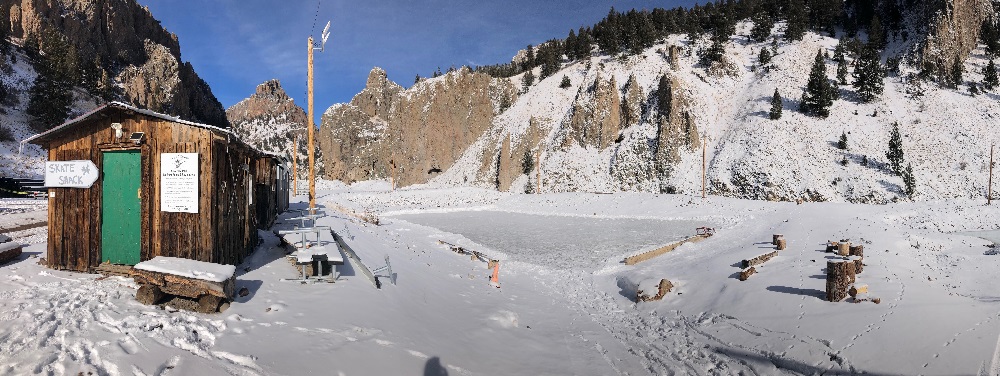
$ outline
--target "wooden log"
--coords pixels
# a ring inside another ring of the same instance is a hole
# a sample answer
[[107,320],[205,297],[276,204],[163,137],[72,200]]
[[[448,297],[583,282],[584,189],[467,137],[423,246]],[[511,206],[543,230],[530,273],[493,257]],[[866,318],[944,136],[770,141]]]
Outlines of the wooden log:
[[[672,282],[666,279],[661,279],[657,284],[655,280],[641,282],[637,289],[637,296],[636,300],[640,302],[653,301],[661,300],[664,296],[672,290],[673,286]],[[654,295],[652,290],[656,290]]]
[[777,250],[785,250],[787,245],[786,241],[783,237],[779,239],[777,243]]
[[624,261],[626,265],[633,265],[645,261],[672,251],[684,243],[694,243],[705,239],[708,237],[696,235],[681,241],[660,248],[637,255],[626,258]]
[[854,281],[855,270],[853,261],[830,260],[827,264],[827,275],[826,286],[827,300],[833,302],[838,302],[846,298],[848,289]]
[[218,296],[206,294],[198,298],[198,312],[205,313],[213,313],[217,312],[221,302],[222,302],[222,298],[218,297]]
[[777,245],[779,244],[779,240],[783,239],[783,235],[781,234],[773,234],[772,245]]
[[866,293],[868,293],[868,286],[867,284],[864,284],[860,285],[855,285],[851,287],[848,291],[848,294],[852,297],[856,298],[859,294]]
[[748,268],[747,268],[742,271],[741,272],[739,276],[740,281],[746,281],[751,276],[756,273],[756,269],[754,267],[750,267]]
[[17,243],[11,242],[5,243],[0,243],[0,264],[6,263],[13,260],[17,259],[22,253],[23,245]]
[[742,264],[743,268],[746,268],[764,263],[772,258],[777,255],[777,251],[773,251],[747,260],[742,260]]
[[850,242],[840,242],[838,246],[838,254],[841,256],[848,256],[850,253],[849,248],[850,250]]
[[849,255],[852,256],[856,256],[863,257],[864,250],[864,246],[862,245],[859,245],[855,246],[850,246],[849,249]]
[[147,284],[142,284],[139,288],[136,294],[136,300],[141,303],[145,305],[151,305],[155,304],[164,298],[166,295],[158,286]]
[[863,258],[862,258],[858,256],[850,256],[850,259],[849,257],[850,262],[854,263],[854,270],[855,274],[861,274],[863,270],[864,265],[863,264]]
[[187,297],[194,299],[206,294],[217,296],[221,298],[228,299],[233,295],[235,288],[235,281],[233,276],[222,282],[216,282],[197,279],[156,272],[147,271],[139,269],[133,269],[132,274],[134,280],[140,284],[148,284],[158,286],[165,292],[169,294]]

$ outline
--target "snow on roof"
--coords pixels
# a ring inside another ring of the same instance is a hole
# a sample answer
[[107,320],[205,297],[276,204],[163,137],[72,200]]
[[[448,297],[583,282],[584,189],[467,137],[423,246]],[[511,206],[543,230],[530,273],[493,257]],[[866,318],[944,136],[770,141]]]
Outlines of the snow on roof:
[[115,101],[103,105],[85,114],[64,123],[43,133],[37,134],[26,139],[21,143],[31,143],[41,145],[39,142],[53,135],[68,129],[77,124],[108,108],[116,108],[129,111],[173,122],[201,128],[208,129],[214,132],[222,133],[234,137],[239,137],[234,133],[228,129],[206,124],[193,122],[181,119],[180,118],[136,107],[125,103]]
[[212,263],[173,257],[156,256],[153,259],[145,261],[135,265],[135,269],[168,274],[213,282],[223,282],[234,276],[235,270],[235,266]]

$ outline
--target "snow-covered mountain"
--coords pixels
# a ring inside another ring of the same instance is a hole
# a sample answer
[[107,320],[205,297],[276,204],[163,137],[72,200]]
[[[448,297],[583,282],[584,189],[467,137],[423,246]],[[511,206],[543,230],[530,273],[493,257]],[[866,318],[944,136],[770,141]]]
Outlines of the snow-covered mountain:
[[244,141],[260,150],[282,155],[291,155],[294,143],[298,140],[298,169],[300,174],[308,172],[306,163],[308,156],[306,128],[308,119],[303,109],[294,103],[293,99],[287,95],[278,80],[271,80],[258,85],[254,94],[227,109],[226,114],[233,129]]
[[[693,193],[702,191],[702,141],[705,145],[708,194],[764,200],[822,200],[882,203],[911,198],[904,193],[902,178],[889,171],[886,156],[890,130],[897,122],[903,137],[904,161],[913,165],[917,200],[985,196],[990,145],[996,139],[994,120],[1000,113],[996,92],[971,95],[966,84],[951,90],[919,76],[927,67],[927,45],[897,38],[891,41],[881,60],[900,58],[899,70],[884,79],[885,93],[873,102],[862,103],[851,85],[837,86],[841,97],[833,103],[829,118],[810,117],[796,111],[817,51],[832,55],[839,39],[810,32],[800,41],[784,42],[784,23],[778,23],[766,43],[749,40],[751,23],[744,21],[725,45],[725,63],[707,67],[699,64],[698,51],[711,44],[707,37],[693,41],[685,35],[674,35],[635,56],[595,56],[568,64],[515,98],[509,107],[496,106],[488,128],[467,146],[451,166],[443,162],[441,175],[424,175],[429,184],[452,186],[469,185],[520,192],[537,190],[540,175],[542,191],[640,191]],[[967,35],[957,36],[954,44],[943,43],[939,27],[934,32],[938,53],[972,50],[964,60],[965,81],[979,83],[988,60],[981,46],[969,45]],[[322,133],[336,133],[338,139],[367,137],[374,143],[397,136],[379,122],[353,121],[350,129],[334,115],[324,121]],[[411,97],[432,87],[442,87],[471,73],[461,70],[386,94],[386,98]],[[661,117],[655,93],[661,75],[668,77],[673,97],[668,118]],[[372,157],[355,164],[368,167],[375,177],[388,177],[388,160]],[[775,88],[783,95],[784,116],[774,121],[767,117]],[[757,55],[763,47],[776,52],[769,65],[759,65]],[[417,116],[428,124],[436,121],[426,110],[435,102],[431,100]],[[507,79],[493,79],[494,85],[521,81],[521,74]],[[842,133],[848,137],[848,150],[835,147]],[[827,59],[828,78],[836,76],[836,63]],[[363,94],[377,97],[378,87],[369,86]],[[327,115],[340,112],[344,105],[333,105]],[[568,88],[561,88],[564,75],[572,83]],[[534,163],[525,168],[526,153]],[[375,112],[369,119],[379,119],[383,113]],[[329,178],[344,178],[330,171]]]

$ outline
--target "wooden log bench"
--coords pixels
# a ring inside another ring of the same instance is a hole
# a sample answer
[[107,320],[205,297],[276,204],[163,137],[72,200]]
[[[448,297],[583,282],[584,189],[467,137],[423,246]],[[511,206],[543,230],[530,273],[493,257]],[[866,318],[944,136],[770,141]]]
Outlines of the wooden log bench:
[[158,256],[150,260],[139,263],[132,270],[132,277],[140,286],[136,294],[137,301],[148,305],[157,304],[169,295],[191,299],[197,301],[196,312],[211,313],[225,311],[231,301],[235,288],[235,266],[225,265],[171,257]]
[[0,244],[0,265],[16,259],[21,255],[23,249],[23,245],[15,242],[5,242]]
[[750,259],[742,260],[741,264],[743,268],[747,268],[758,265],[762,264],[777,255],[777,251],[773,251]]

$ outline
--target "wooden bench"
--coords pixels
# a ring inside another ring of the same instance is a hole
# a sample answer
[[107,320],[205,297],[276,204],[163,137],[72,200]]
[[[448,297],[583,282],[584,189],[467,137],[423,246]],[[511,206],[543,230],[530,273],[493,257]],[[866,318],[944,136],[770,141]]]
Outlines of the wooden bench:
[[150,260],[139,263],[132,269],[132,277],[140,286],[135,299],[144,304],[151,305],[163,300],[168,294],[197,300],[197,312],[208,313],[219,312],[227,309],[235,290],[235,267],[231,265],[224,265],[192,260],[170,257],[158,256]]
[[23,245],[15,242],[5,242],[0,244],[0,265],[16,259],[21,255],[23,249]]

